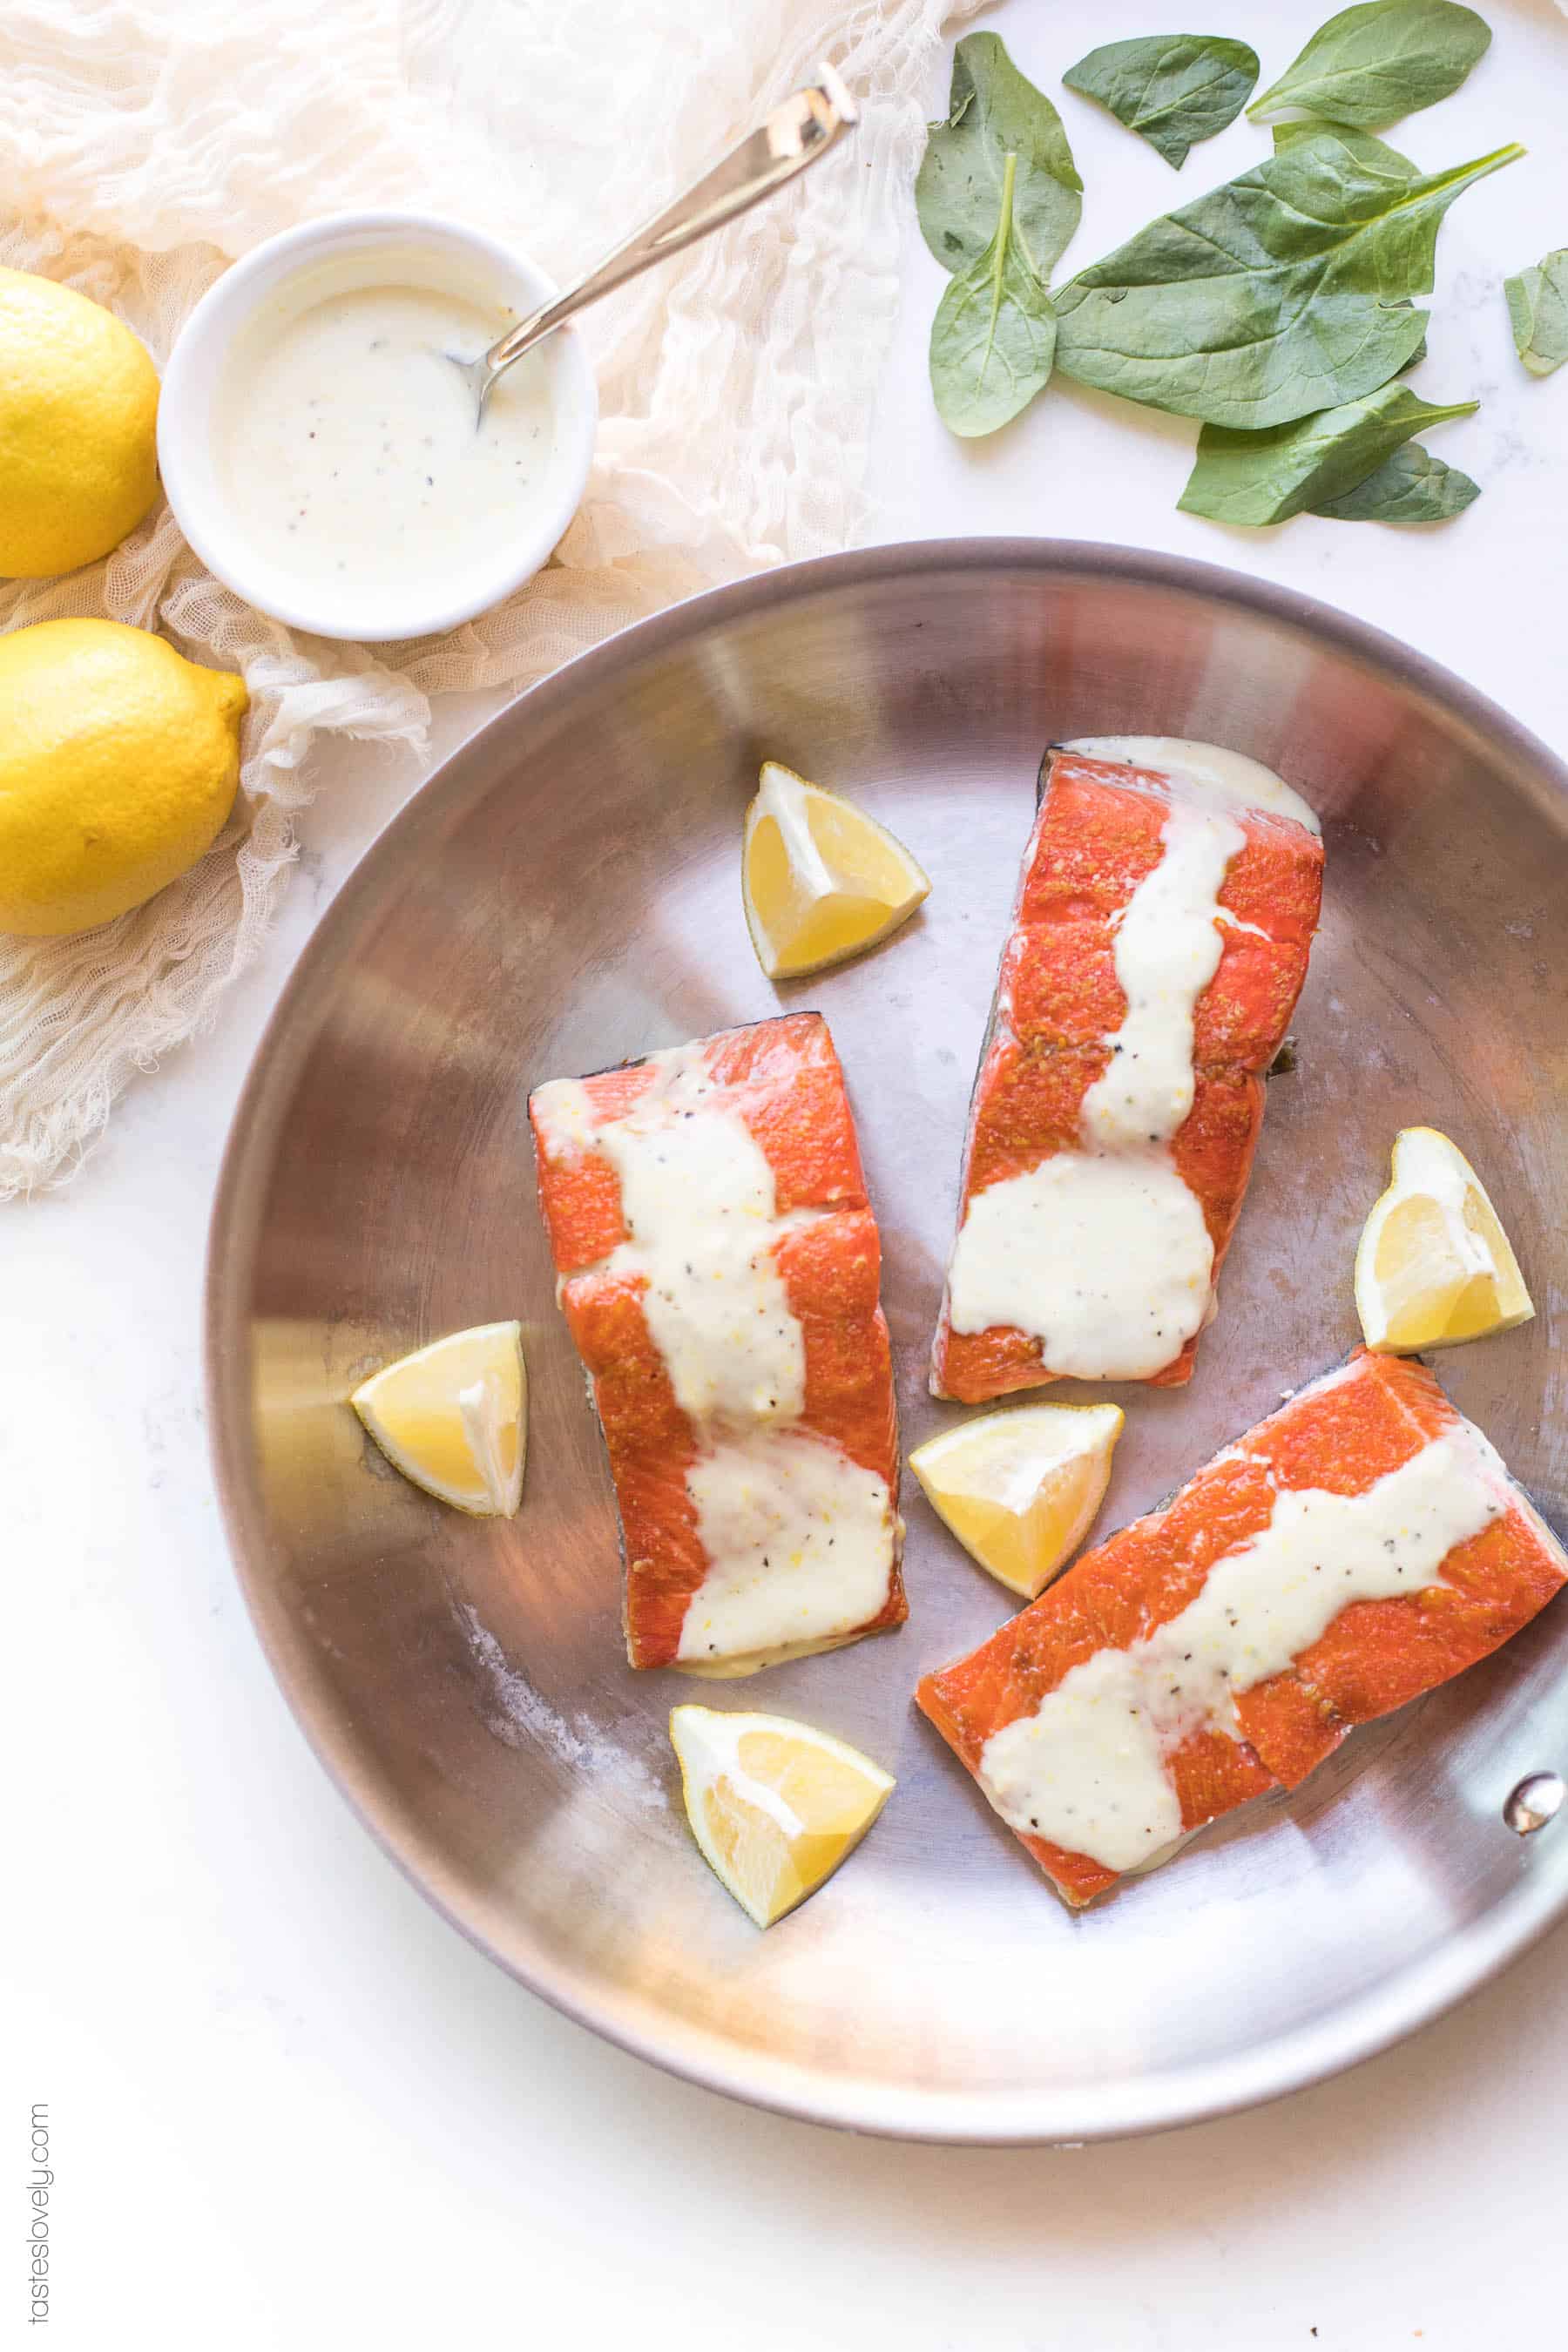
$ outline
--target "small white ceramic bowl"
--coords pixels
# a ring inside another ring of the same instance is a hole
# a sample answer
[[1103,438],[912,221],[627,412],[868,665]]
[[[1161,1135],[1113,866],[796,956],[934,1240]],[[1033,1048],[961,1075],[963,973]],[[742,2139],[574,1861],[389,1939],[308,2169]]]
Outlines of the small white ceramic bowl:
[[494,545],[443,579],[395,579],[353,589],[289,571],[252,543],[224,486],[215,436],[217,406],[238,340],[260,306],[303,272],[331,263],[339,288],[416,284],[458,295],[492,311],[503,307],[526,317],[558,290],[529,258],[457,222],[418,212],[378,211],[331,215],[277,236],[234,264],[198,303],[180,333],[163,378],[158,421],[158,454],[163,486],[180,529],[206,568],[248,603],[290,625],[331,638],[384,642],[450,629],[500,601],[540,569],[562,537],[582,499],[592,459],[597,419],[597,389],[584,345],[570,323],[559,329],[531,354],[547,368],[556,434],[538,511],[523,532],[498,532]]

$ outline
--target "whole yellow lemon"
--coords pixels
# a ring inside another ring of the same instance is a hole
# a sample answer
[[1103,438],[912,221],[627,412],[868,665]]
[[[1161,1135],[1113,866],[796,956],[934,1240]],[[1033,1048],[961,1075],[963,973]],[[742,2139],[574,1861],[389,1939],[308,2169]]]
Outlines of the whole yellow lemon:
[[38,577],[66,572],[108,553],[146,516],[157,494],[155,426],[159,385],[153,364],[138,339],[108,310],[72,289],[35,275],[0,268],[0,576]]
[[249,700],[241,677],[190,663],[164,640],[139,629],[99,619],[63,619],[37,625],[0,638],[0,931],[41,938],[87,929],[139,905],[194,865],[219,834],[235,800],[239,767],[239,724]]

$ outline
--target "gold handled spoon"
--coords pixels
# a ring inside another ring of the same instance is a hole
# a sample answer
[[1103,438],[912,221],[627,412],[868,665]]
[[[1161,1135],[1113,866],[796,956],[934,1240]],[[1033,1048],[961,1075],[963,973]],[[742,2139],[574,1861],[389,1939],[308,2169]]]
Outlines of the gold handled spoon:
[[831,149],[858,121],[857,106],[836,70],[824,62],[816,83],[792,94],[712,169],[659,214],[623,240],[596,268],[508,331],[476,360],[447,353],[467,380],[475,397],[477,424],[481,421],[490,391],[505,370],[570,317],[646,269],[716,230],[783,187]]

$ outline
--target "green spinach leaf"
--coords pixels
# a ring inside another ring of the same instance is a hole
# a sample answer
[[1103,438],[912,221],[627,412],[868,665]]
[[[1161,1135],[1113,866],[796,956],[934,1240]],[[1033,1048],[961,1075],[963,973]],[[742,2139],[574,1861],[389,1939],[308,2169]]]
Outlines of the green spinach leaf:
[[1308,507],[1340,497],[1365,480],[1403,443],[1426,426],[1475,412],[1475,401],[1441,407],[1426,403],[1404,385],[1387,384],[1364,398],[1267,430],[1248,432],[1206,425],[1200,436],[1194,469],[1178,504],[1183,510],[1232,524],[1261,526],[1281,522]]
[[[1402,376],[1408,373],[1428,357],[1427,339],[1424,330],[1420,341],[1397,373]],[[1414,308],[1412,304],[1397,306]]]
[[1255,50],[1238,41],[1215,36],[1177,35],[1141,37],[1112,43],[1094,49],[1063,75],[1065,86],[1102,103],[1123,125],[1145,138],[1169,163],[1180,170],[1192,146],[1218,133],[1235,119],[1257,81],[1260,65]]
[[1418,443],[1409,442],[1395,451],[1374,473],[1341,497],[1313,503],[1305,510],[1328,519],[1376,521],[1394,524],[1440,521],[1462,512],[1480,493],[1480,486],[1460,470],[1435,458]]
[[995,235],[1005,156],[1016,157],[1013,232],[1033,273],[1044,287],[1079,223],[1082,188],[1061,120],[1053,103],[1014,67],[998,35],[980,32],[958,43],[953,60],[948,120],[931,127],[914,192],[921,230],[933,255],[950,272],[965,272],[983,260]]
[[1246,173],[1154,223],[1057,293],[1057,366],[1080,382],[1161,408],[1232,428],[1264,428],[1367,395],[1409,362],[1425,332],[1425,313],[1407,306],[1412,296],[1431,291],[1436,236],[1446,210],[1465,188],[1525,152],[1517,143],[1440,173],[1423,174],[1388,145],[1357,132],[1329,130],[1292,141]]
[[1021,249],[1014,221],[1016,157],[1005,155],[999,213],[992,244],[973,266],[949,282],[933,320],[930,354],[932,388],[939,415],[952,432],[970,438],[994,431],[1019,413],[1048,380],[1058,330],[1048,294]]
[[1276,152],[1295,140],[1337,129],[1343,130],[1343,126],[1335,126],[1318,117],[1301,116],[1278,121],[1272,125],[1272,142]]
[[[1273,142],[1276,151],[1296,139],[1325,132],[1338,137],[1348,153],[1358,155],[1375,168],[1384,168],[1410,179],[1419,176],[1417,165],[1384,142],[1368,133],[1342,129],[1310,117],[1276,123],[1273,127]],[[1426,331],[1397,373],[1407,373],[1428,356]],[[1415,308],[1408,297],[1393,306],[1405,310]]]
[[1505,280],[1505,293],[1516,347],[1524,366],[1535,374],[1547,375],[1568,360],[1568,248],[1560,248],[1547,255],[1540,264]]
[[1259,121],[1284,109],[1300,109],[1342,124],[1373,130],[1441,100],[1458,89],[1491,41],[1490,30],[1479,16],[1452,0],[1373,0],[1338,13],[1316,32],[1283,75],[1248,106],[1248,117]]

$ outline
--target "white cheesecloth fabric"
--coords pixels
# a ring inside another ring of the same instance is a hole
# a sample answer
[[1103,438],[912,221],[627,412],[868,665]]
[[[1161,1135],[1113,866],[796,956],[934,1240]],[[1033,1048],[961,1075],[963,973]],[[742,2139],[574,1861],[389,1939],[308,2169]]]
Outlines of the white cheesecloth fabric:
[[229,259],[298,221],[343,207],[411,203],[449,212],[516,243],[563,282],[693,176],[829,57],[864,108],[856,141],[817,173],[584,316],[603,401],[597,456],[584,503],[550,567],[506,604],[453,635],[376,650],[313,639],[260,616],[205,572],[162,506],[109,560],[53,582],[0,583],[0,633],[58,615],[94,614],[164,632],[193,659],[243,672],[250,690],[239,803],[219,843],[192,872],[142,908],[74,940],[0,940],[0,1200],[70,1174],[129,1079],[211,1019],[226,985],[254,959],[288,877],[294,813],[331,779],[331,736],[373,739],[424,761],[431,696],[445,689],[525,686],[617,628],[701,586],[852,543],[866,520],[862,486],[874,393],[896,315],[899,264],[939,30],[973,0],[5,0],[0,10],[0,264],[64,279],[124,316],[163,365],[184,314]]

